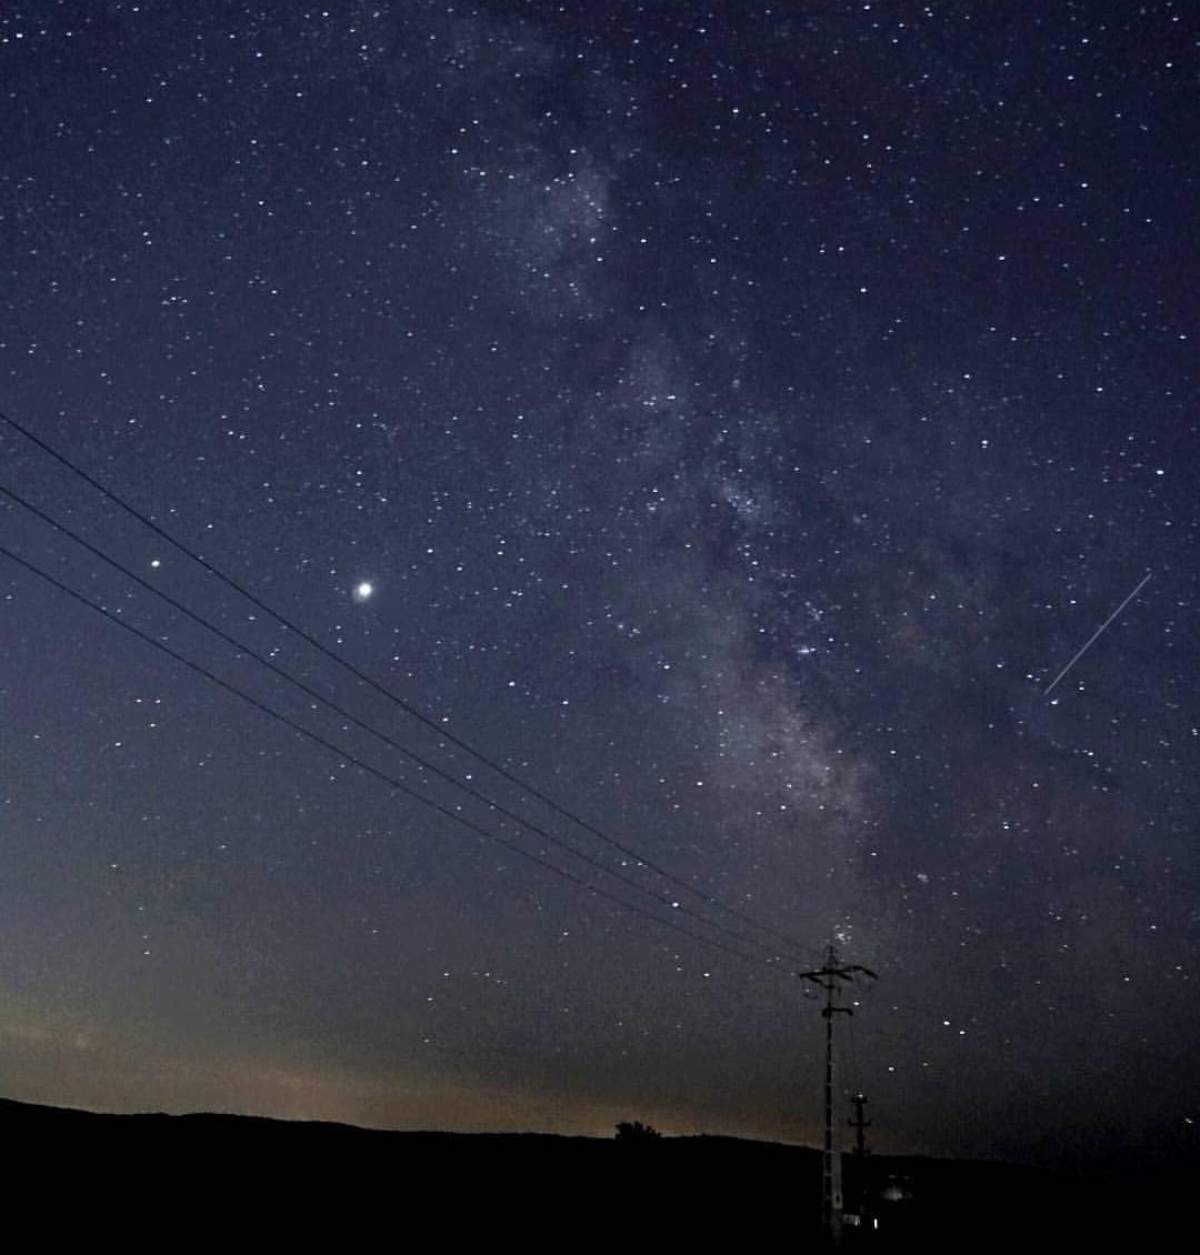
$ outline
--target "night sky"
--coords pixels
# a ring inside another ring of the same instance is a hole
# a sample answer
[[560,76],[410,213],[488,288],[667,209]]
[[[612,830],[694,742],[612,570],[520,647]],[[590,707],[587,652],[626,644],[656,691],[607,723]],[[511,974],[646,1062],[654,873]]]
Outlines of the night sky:
[[[1183,0],[813,3],[219,2],[9,2],[0,14],[0,410],[262,602],[257,606],[12,427],[0,422],[0,484],[242,644],[239,651],[3,494],[0,545],[119,619],[107,620],[6,556],[0,559],[0,1086],[6,1097],[111,1110],[224,1110],[423,1128],[610,1133],[616,1120],[812,1143],[819,1137],[822,1019],[796,971],[820,964],[828,944],[880,976],[838,1026],[842,1087],[866,1091],[880,1149],[1052,1158],[1197,1150],[1200,907],[1196,197],[1197,11]],[[120,627],[126,622],[359,761],[353,764]],[[584,828],[466,752],[467,744],[588,824]],[[267,605],[381,686],[377,690],[272,618]],[[1149,579],[1048,695],[1046,687],[1148,573]]]

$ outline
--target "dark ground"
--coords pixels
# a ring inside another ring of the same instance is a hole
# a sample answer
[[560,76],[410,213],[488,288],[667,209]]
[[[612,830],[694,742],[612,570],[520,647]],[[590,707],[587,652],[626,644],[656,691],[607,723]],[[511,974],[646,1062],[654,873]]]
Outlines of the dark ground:
[[[103,1115],[0,1101],[0,1134],[9,1160],[9,1213],[40,1218],[50,1235],[83,1229],[91,1239],[131,1232],[178,1250],[199,1240],[194,1228],[234,1226],[239,1240],[303,1241],[350,1251],[371,1246],[490,1241],[568,1250],[618,1246],[726,1245],[738,1250],[819,1248],[820,1155],[812,1149],[710,1136],[665,1138],[631,1146],[613,1140],[528,1134],[403,1133],[222,1115]],[[1032,1248],[1162,1232],[1187,1198],[1186,1183],[1166,1178],[1089,1181],[1013,1164],[881,1156],[869,1158],[878,1233],[848,1233],[846,1245],[880,1250]],[[854,1165],[847,1156],[847,1205],[855,1197]]]

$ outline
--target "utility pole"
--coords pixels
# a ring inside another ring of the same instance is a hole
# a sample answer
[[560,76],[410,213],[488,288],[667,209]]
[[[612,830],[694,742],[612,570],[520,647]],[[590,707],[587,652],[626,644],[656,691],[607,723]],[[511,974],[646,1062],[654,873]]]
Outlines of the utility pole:
[[836,949],[831,943],[823,968],[798,973],[801,979],[813,982],[825,991],[826,998],[822,1013],[825,1023],[826,1048],[824,1098],[824,1140],[822,1166],[822,1224],[827,1238],[835,1245],[841,1240],[842,1195],[840,1154],[834,1147],[834,1076],[833,1021],[836,1014],[853,1014],[852,1008],[838,1005],[838,997],[842,984],[852,984],[860,975],[875,980],[876,973],[860,965],[843,965],[839,963]]
[[872,1127],[872,1122],[868,1119],[864,1119],[864,1107],[868,1101],[862,1093],[857,1093],[851,1100],[855,1108],[856,1115],[848,1121],[849,1125],[856,1130],[856,1156],[861,1159],[867,1154],[864,1135],[865,1129]]
[[865,1129],[872,1127],[872,1121],[864,1117],[864,1108],[868,1099],[860,1092],[855,1094],[851,1100],[855,1108],[855,1116],[847,1122],[855,1131],[856,1136],[855,1155],[855,1177],[856,1187],[855,1210],[859,1217],[859,1224],[865,1226],[868,1220],[870,1193],[868,1186],[867,1163],[867,1150],[865,1142]]

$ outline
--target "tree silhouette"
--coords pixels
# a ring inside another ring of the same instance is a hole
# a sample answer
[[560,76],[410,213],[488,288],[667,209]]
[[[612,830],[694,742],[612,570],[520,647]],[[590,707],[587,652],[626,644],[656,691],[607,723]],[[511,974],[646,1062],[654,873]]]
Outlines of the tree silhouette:
[[661,1134],[651,1126],[643,1124],[639,1121],[617,1123],[616,1129],[616,1141],[632,1145],[645,1144],[660,1138]]

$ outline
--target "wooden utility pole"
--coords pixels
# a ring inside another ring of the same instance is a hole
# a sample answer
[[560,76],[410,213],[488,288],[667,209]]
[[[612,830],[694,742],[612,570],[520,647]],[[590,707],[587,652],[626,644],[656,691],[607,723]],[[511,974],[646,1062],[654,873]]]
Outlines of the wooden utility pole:
[[875,980],[876,973],[860,965],[841,965],[835,947],[830,945],[824,966],[820,969],[798,973],[801,978],[813,982],[825,991],[826,998],[822,1013],[826,1027],[826,1046],[824,1100],[824,1140],[822,1166],[822,1224],[827,1238],[836,1245],[841,1239],[841,1218],[843,1208],[840,1153],[835,1146],[833,1019],[838,1014],[853,1015],[852,1008],[838,1005],[838,997],[842,984],[852,984],[860,975]]

